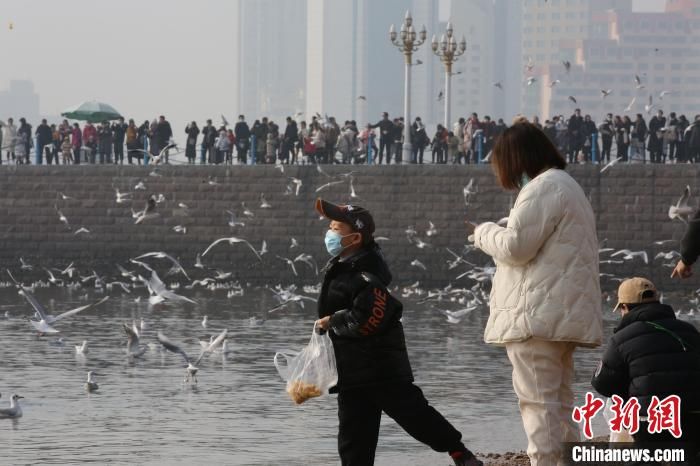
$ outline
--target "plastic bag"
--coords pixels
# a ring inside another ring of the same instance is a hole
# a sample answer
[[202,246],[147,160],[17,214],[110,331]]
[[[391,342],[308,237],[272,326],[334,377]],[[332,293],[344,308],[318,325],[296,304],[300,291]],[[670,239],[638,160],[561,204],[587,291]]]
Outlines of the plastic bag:
[[[614,432],[610,429],[609,442],[614,443],[620,442],[633,443],[634,441],[628,430],[623,428],[620,432]],[[607,398],[603,413],[607,424],[609,427],[614,415],[612,408],[612,398]]]
[[[308,345],[298,352],[290,351],[280,351],[275,354],[274,363],[281,377],[287,382],[286,390],[292,400],[298,405],[311,398],[317,397],[328,394],[328,390],[337,384],[338,376],[335,357],[332,342],[328,333],[318,334],[315,325]],[[285,362],[280,362],[283,357]]]

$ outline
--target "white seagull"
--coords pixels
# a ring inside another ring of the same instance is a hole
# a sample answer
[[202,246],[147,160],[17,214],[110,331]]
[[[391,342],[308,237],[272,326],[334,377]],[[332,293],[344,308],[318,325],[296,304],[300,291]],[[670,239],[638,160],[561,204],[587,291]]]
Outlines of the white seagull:
[[19,294],[23,296],[29,303],[38,315],[40,319],[38,322],[33,320],[29,321],[40,335],[52,333],[58,333],[59,331],[50,326],[63,318],[69,317],[83,311],[96,306],[108,300],[110,296],[107,296],[94,303],[78,307],[62,313],[57,316],[53,316],[48,314],[46,309],[34,296],[29,290],[20,285],[20,289]]
[[86,392],[93,392],[99,389],[99,386],[95,380],[93,376],[94,376],[94,372],[90,370],[87,374],[87,379],[85,385],[84,383],[84,388]]
[[10,418],[10,419],[22,417],[22,410],[18,400],[23,398],[21,395],[13,394],[10,399],[10,404],[9,408],[4,408],[0,409],[0,419],[5,419]]
[[202,254],[201,257],[204,257],[212,248],[220,243],[225,242],[231,245],[238,243],[242,243],[248,246],[258,259],[258,260],[263,261],[257,251],[247,240],[235,237],[229,237],[227,238],[220,238],[211,243]]
[[678,218],[679,219],[686,223],[688,223],[690,215],[692,215],[695,209],[689,206],[688,203],[691,195],[691,191],[689,185],[687,185],[682,195],[679,199],[676,204],[669,207],[669,211],[668,215],[671,220]]
[[637,257],[641,258],[645,264],[648,264],[648,256],[646,251],[632,251],[628,249],[623,249],[611,254],[610,257],[614,257],[623,256],[622,258],[625,260],[631,260]]
[[158,340],[167,350],[182,356],[187,364],[185,382],[192,380],[197,383],[196,375],[199,369],[197,366],[206,354],[210,353],[222,343],[226,336],[228,330],[224,329],[207,347],[203,348],[197,359],[194,359],[187,355],[187,353],[178,346],[169,340],[162,332],[158,332],[157,336]]

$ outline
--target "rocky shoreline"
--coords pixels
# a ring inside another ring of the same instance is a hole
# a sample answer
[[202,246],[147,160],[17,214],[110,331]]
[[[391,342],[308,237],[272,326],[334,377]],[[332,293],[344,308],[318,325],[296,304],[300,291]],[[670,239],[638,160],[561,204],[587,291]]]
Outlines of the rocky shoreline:
[[[529,457],[525,451],[521,451],[517,452],[493,453],[486,453],[476,452],[477,457],[484,462],[485,466],[530,466]],[[601,437],[596,437],[590,440],[590,442],[608,442],[608,436],[599,436]]]

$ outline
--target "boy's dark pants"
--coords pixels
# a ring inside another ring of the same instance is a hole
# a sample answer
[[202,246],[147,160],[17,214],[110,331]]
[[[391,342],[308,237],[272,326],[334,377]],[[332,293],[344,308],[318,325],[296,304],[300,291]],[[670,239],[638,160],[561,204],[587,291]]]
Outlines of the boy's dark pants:
[[421,390],[411,382],[389,385],[380,385],[369,388],[364,388],[341,391],[338,396],[339,420],[338,448],[343,466],[364,466],[373,465],[380,427],[380,419],[383,411],[397,422],[411,436],[439,452],[457,451],[465,447],[461,442],[461,435],[439,412],[429,405]]

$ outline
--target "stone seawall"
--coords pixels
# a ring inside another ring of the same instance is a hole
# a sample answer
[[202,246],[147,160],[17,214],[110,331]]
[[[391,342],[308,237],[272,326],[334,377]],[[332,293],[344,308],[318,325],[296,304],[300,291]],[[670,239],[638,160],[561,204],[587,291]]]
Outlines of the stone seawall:
[[[324,174],[312,166],[276,168],[265,166],[252,167],[162,166],[158,168],[84,165],[62,167],[0,166],[0,265],[28,278],[45,276],[41,269],[76,264],[84,275],[93,269],[102,275],[117,276],[116,263],[125,264],[129,258],[151,251],[164,251],[180,259],[194,279],[213,275],[193,267],[196,255],[217,238],[234,236],[248,239],[257,250],[265,239],[269,251],[259,263],[251,251],[241,244],[216,246],[203,259],[204,265],[233,272],[233,278],[252,283],[317,283],[315,272],[304,263],[296,262],[297,277],[288,264],[275,256],[293,259],[303,252],[311,253],[321,267],[328,257],[322,244],[327,222],[319,220],[312,207],[317,195],[335,202],[353,202],[371,209],[377,224],[377,236],[390,238],[382,243],[398,285],[420,281],[424,286],[471,285],[470,279],[454,280],[467,269],[463,264],[449,271],[447,248],[460,253],[466,241],[463,225],[465,217],[478,222],[506,217],[516,195],[499,189],[489,166],[323,166]],[[679,284],[668,279],[671,269],[662,265],[666,261],[653,259],[659,251],[678,250],[678,242],[660,247],[653,241],[681,238],[686,225],[668,218],[668,206],[677,201],[686,185],[696,188],[699,169],[694,165],[665,166],[619,165],[601,174],[598,166],[574,166],[569,169],[588,195],[597,217],[599,240],[607,239],[607,247],[648,251],[649,265],[637,258],[622,265],[601,265],[601,272],[623,276],[633,274],[649,276],[666,290],[680,289]],[[161,195],[166,199],[156,207],[159,216],[134,225],[131,209],[141,210],[150,194]],[[463,188],[473,177],[476,190],[468,207],[464,203]],[[410,225],[417,231],[417,237],[430,246],[419,248],[404,233]],[[481,253],[470,253],[468,259],[483,266],[488,259]],[[132,193],[129,200],[117,204],[115,190]],[[245,226],[228,226],[230,209]],[[35,267],[35,271],[20,271],[20,257]],[[614,289],[617,283],[603,277],[603,288]],[[316,193],[321,184],[343,181]],[[429,222],[433,223],[438,233],[428,237]],[[187,228],[186,235],[172,230],[178,224]],[[59,220],[58,208],[68,220],[69,227]],[[261,209],[261,194],[272,207]],[[73,233],[83,226],[91,233]],[[163,273],[168,269],[167,261],[161,261]],[[357,197],[351,198],[350,179]],[[297,195],[295,179],[302,181]],[[146,190],[134,189],[142,181]],[[415,259],[427,269],[411,264]],[[683,289],[696,288],[691,284],[683,284]],[[299,246],[291,248],[293,238]],[[71,198],[64,200],[59,192]],[[247,209],[253,216],[243,215]]]

